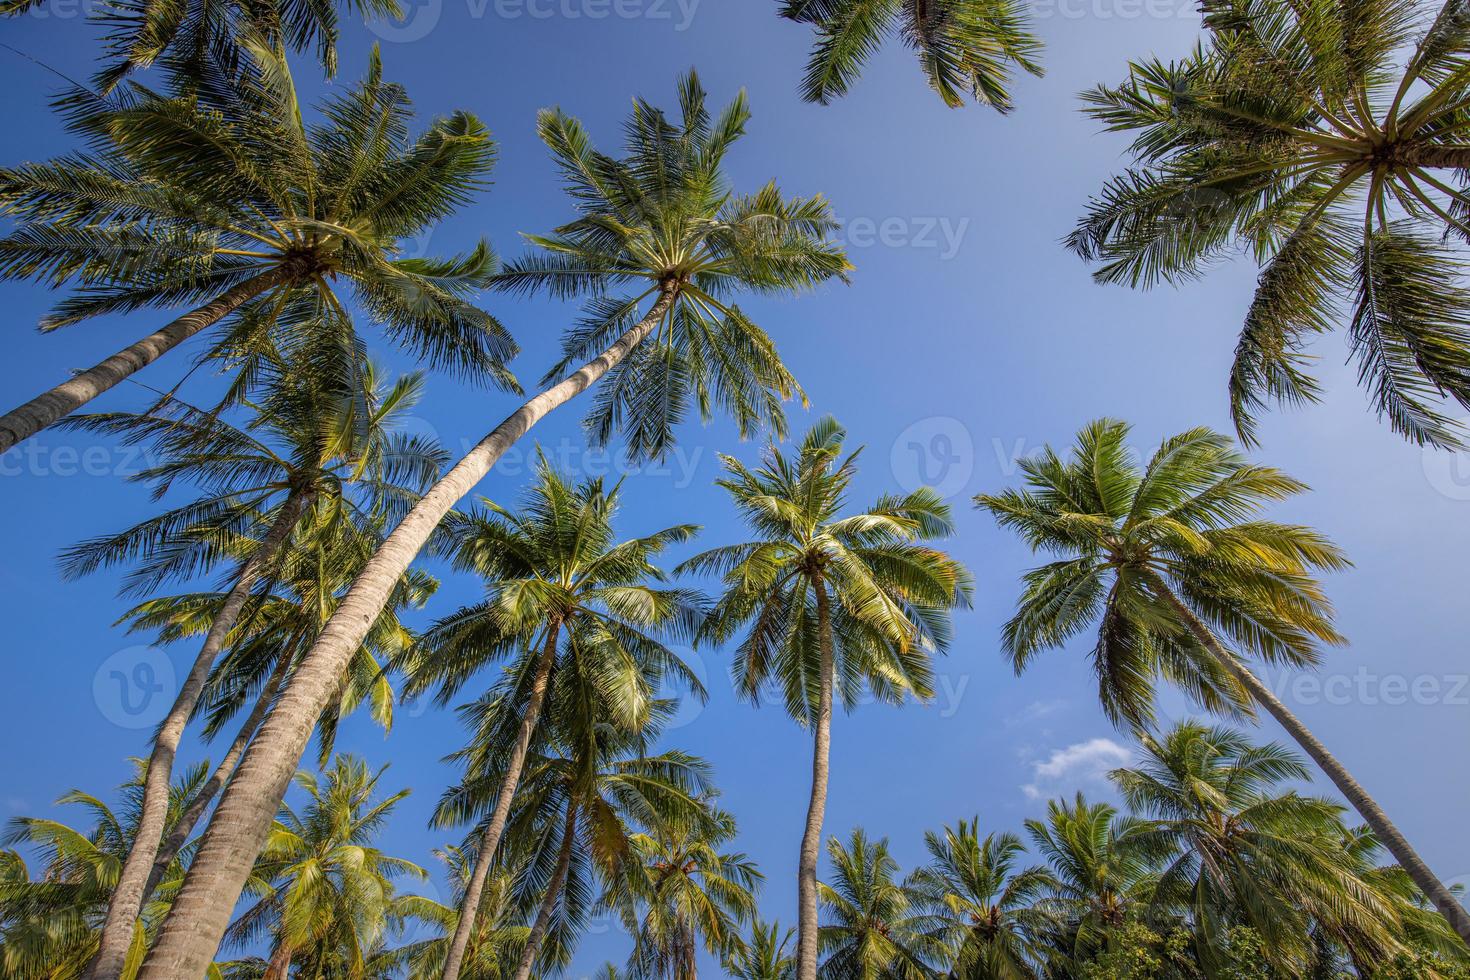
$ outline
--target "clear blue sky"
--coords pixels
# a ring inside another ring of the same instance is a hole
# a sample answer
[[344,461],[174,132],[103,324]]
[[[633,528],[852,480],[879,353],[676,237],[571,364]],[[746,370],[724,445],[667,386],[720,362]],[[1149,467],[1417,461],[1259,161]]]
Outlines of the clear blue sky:
[[[811,395],[812,415],[834,413],[867,448],[857,498],[897,489],[922,468],[952,494],[961,532],[952,547],[976,572],[976,609],[962,616],[933,707],[864,707],[837,722],[827,830],[842,836],[857,824],[889,838],[905,868],[922,859],[922,830],[978,813],[987,828],[1014,829],[1052,793],[1108,792],[1097,774],[1116,762],[1116,734],[1097,710],[1083,643],[1041,660],[1019,680],[1002,661],[997,640],[1032,556],[969,506],[969,496],[1013,483],[1015,455],[1068,439],[1087,419],[1106,414],[1132,420],[1140,449],[1193,424],[1226,427],[1225,375],[1254,274],[1247,263],[1230,264],[1180,292],[1095,287],[1082,263],[1058,245],[1090,193],[1122,160],[1123,144],[1077,113],[1077,91],[1120,76],[1128,56],[1184,54],[1199,28],[1186,0],[1049,0],[1039,10],[1048,76],[1020,83],[1015,114],[945,110],[927,90],[906,50],[885,50],[850,97],[828,109],[803,105],[795,95],[809,37],[758,0],[420,0],[418,18],[382,41],[387,73],[405,84],[424,115],[464,107],[480,113],[501,143],[494,189],[430,237],[429,250],[450,253],[487,234],[504,255],[519,251],[518,233],[548,230],[569,212],[533,125],[536,109],[555,104],[580,117],[609,149],[633,94],[671,105],[676,75],[695,64],[716,102],[746,86],[755,116],[730,165],[740,189],[777,177],[788,193],[826,192],[849,226],[855,281],[798,300],[749,304]],[[1259,455],[1317,488],[1279,513],[1329,532],[1357,563],[1329,584],[1351,647],[1329,655],[1321,691],[1285,680],[1281,693],[1356,773],[1444,877],[1470,878],[1463,828],[1470,783],[1461,760],[1470,737],[1464,558],[1470,539],[1470,462],[1411,448],[1374,420],[1354,382],[1341,335],[1320,341],[1324,405],[1267,419]],[[60,547],[151,514],[145,491],[116,477],[132,460],[71,435],[45,434],[3,460],[0,499],[8,518],[0,586],[11,667],[0,693],[0,736],[6,746],[0,808],[11,814],[59,814],[49,802],[72,786],[102,793],[126,776],[124,756],[145,751],[145,732],[128,726],[107,659],[140,643],[111,626],[124,607],[113,576],[61,584],[54,559]],[[753,710],[733,698],[722,653],[701,651],[713,698],[672,733],[668,742],[712,759],[747,849],[768,875],[763,912],[793,923],[794,868],[809,779],[807,739],[776,707]],[[361,718],[347,724],[340,747],[392,765],[386,783],[414,787],[384,843],[392,852],[424,862],[446,836],[426,829],[428,811],[453,773],[438,761],[463,738],[447,711],[400,717],[389,741]],[[0,285],[8,331],[0,387],[12,404],[156,327],[158,313],[99,320],[44,337],[33,328],[52,297],[29,285]],[[630,478],[623,526],[630,535],[682,520],[703,523],[702,546],[732,541],[739,532],[715,487],[719,451],[755,456],[724,424],[694,425],[667,471]],[[31,63],[0,50],[8,163],[48,157],[71,147],[45,105],[55,80]],[[512,400],[436,377],[418,423],[457,450],[504,415]],[[95,51],[88,26],[65,6],[6,25],[5,42],[82,77]],[[522,342],[521,377],[539,377],[572,308],[492,297],[486,301]],[[607,464],[581,452],[575,408],[543,424],[535,437],[584,472]],[[604,924],[586,939],[573,976],[626,955],[628,940]],[[361,73],[374,33],[354,25],[340,47],[343,80]],[[476,582],[447,576],[427,616],[444,615],[477,595]],[[525,478],[512,459],[479,492],[508,500]],[[184,366],[177,357],[146,371],[145,382],[171,385]],[[142,407],[146,397],[124,388],[106,397],[103,407]],[[302,89],[317,90],[312,64],[299,63]],[[405,368],[404,358],[383,345],[384,360]]]

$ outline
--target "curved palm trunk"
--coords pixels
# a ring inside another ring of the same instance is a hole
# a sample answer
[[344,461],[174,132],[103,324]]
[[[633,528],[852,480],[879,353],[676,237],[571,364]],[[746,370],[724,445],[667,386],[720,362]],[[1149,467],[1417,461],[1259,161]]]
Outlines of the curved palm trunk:
[[137,832],[112,895],[100,939],[99,950],[86,975],[89,980],[115,980],[122,975],[133,939],[134,927],[146,898],[167,819],[172,768],[185,728],[194,711],[209,674],[228,635],[233,630],[257,580],[286,544],[310,498],[310,493],[293,491],[285,500],[271,528],[243,567],[206,635],[200,651],[169,712],[158,728],[145,774]]
[[551,918],[568,876],[575,839],[577,820],[576,804],[569,802],[557,864],[519,962],[514,980],[528,980],[549,928]]
[[560,623],[553,621],[548,626],[547,640],[538,661],[530,695],[506,771],[499,789],[495,808],[477,849],[475,864],[461,904],[459,919],[446,958],[442,976],[443,980],[457,980],[473,931],[484,887],[504,830],[533,736],[538,724],[548,685],[560,631]]
[[0,417],[0,453],[7,451],[121,382],[199,332],[213,325],[252,299],[286,281],[291,274],[284,268],[276,268],[237,285],[210,302],[178,318],[159,330]]
[[818,947],[818,917],[817,872],[829,776],[830,732],[833,705],[834,655],[829,602],[824,582],[818,574],[813,583],[816,594],[820,661],[818,699],[814,730],[811,796],[800,854],[798,880],[798,980],[815,980],[817,973]]
[[677,290],[669,286],[646,317],[603,354],[554,387],[525,403],[486,437],[423,496],[365,566],[301,664],[279,702],[248,749],[215,814],[169,916],[139,975],[139,980],[166,980],[203,975],[223,935],[232,911],[322,709],[337,690],[343,670],[391,596],[392,590],[449,510],[483,478],[501,455],[545,415],[574,398],[618,364],[655,329],[677,300]]
[[1422,892],[1429,898],[1459,936],[1470,946],[1470,915],[1427,865],[1375,801],[1305,725],[1275,695],[1254,673],[1220,643],[1213,633],[1160,578],[1154,582],[1161,595],[1183,620],[1194,635],[1270,715],[1280,724],[1327,775]]
[[294,956],[294,952],[288,944],[282,942],[273,952],[262,980],[289,980],[290,969]]
[[290,657],[283,656],[279,660],[246,720],[223,758],[204,785],[200,788],[163,841],[155,858],[145,895],[151,894],[174,859],[188,841],[193,830],[217,794],[223,789],[249,742],[268,712],[277,691],[289,671]]

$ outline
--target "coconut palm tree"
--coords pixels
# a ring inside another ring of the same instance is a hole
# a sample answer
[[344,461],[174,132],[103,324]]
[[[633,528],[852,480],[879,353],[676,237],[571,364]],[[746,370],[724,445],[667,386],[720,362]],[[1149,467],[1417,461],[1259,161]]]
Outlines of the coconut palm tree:
[[844,430],[829,416],[812,427],[792,460],[772,445],[763,465],[753,471],[732,457],[722,457],[728,476],[721,481],[756,540],[707,551],[684,563],[679,570],[722,574],[725,590],[702,633],[719,643],[743,630],[733,669],[739,691],[753,703],[772,681],[781,687],[788,713],[813,732],[813,780],[799,867],[798,977],[813,980],[817,967],[817,868],[829,773],[830,729],[834,694],[850,707],[866,689],[882,701],[900,703],[909,695],[931,698],[931,653],[946,650],[949,640],[948,610],[969,604],[972,579],[961,564],[924,543],[948,537],[953,531],[948,505],[927,487],[905,496],[884,496],[865,512],[842,516],[858,453],[843,456]]
[[[24,844],[38,855],[41,865],[39,878],[32,880],[19,853],[5,850],[0,885],[0,974],[15,980],[67,980],[81,976],[99,947],[101,922],[122,866],[136,836],[144,784],[145,763],[134,759],[135,777],[120,787],[120,805],[114,808],[97,796],[75,789],[58,799],[58,805],[80,808],[90,819],[91,829],[79,830],[53,819],[14,817],[4,833],[3,846]],[[130,934],[125,963],[134,970],[142,959],[148,937],[164,914],[184,869],[177,855],[147,896],[140,920]],[[168,795],[168,826],[173,827],[209,772],[205,761],[182,773]]]
[[625,924],[634,935],[635,947],[628,964],[631,977],[653,980],[697,980],[697,958],[700,947],[723,962],[741,959],[744,945],[740,931],[756,917],[755,894],[765,879],[745,853],[723,850],[737,835],[735,818],[708,799],[701,801],[706,811],[679,820],[663,821],[631,839],[633,860],[604,900],[621,910]]
[[[588,323],[568,336],[567,353],[597,352],[589,362],[522,406],[461,459],[411,510],[358,580],[253,742],[213,821],[175,910],[141,975],[146,980],[202,971],[248,868],[241,855],[260,849],[268,829],[268,808],[280,800],[310,734],[303,722],[320,714],[365,630],[385,605],[398,578],[430,540],[439,521],[539,419],[614,371],[600,414],[611,430],[622,426],[636,452],[656,452],[671,445],[671,429],[692,400],[703,410],[729,411],[744,432],[764,422],[780,425],[780,399],[797,389],[768,338],[731,300],[739,292],[779,294],[803,291],[845,274],[850,268],[841,249],[824,238],[836,226],[823,198],[787,200],[773,184],[746,198],[731,194],[724,175],[724,155],[743,131],[749,113],[743,96],[713,121],[705,109],[705,92],[692,72],[681,86],[681,119],[676,125],[647,103],[638,102],[629,125],[629,154],[621,161],[595,151],[580,124],[556,110],[542,114],[539,130],[560,164],[580,215],[552,237],[533,239],[546,253],[512,265],[500,282],[509,288],[591,298]],[[617,302],[607,298],[625,287],[632,292]]]
[[249,353],[273,332],[313,330],[353,344],[353,327],[337,286],[350,282],[357,304],[396,341],[429,362],[514,391],[517,384],[504,366],[517,348],[498,323],[465,298],[493,273],[494,257],[485,243],[454,259],[402,257],[403,243],[458,210],[484,185],[495,156],[489,135],[477,118],[463,111],[435,121],[417,138],[410,138],[411,107],[402,87],[385,81],[376,49],[364,81],[322,103],[320,122],[307,126],[284,58],[258,45],[240,70],[174,78],[172,95],[132,86],[109,98],[75,88],[58,102],[71,130],[90,145],[92,152],[0,169],[0,211],[16,223],[0,244],[0,277],[77,287],[41,325],[47,331],[106,313],[199,304],[192,311],[0,418],[0,452],[8,449],[90,401],[196,334],[219,324],[225,331],[213,350],[227,366],[242,354],[236,389],[250,381]]
[[1393,909],[1342,860],[1341,806],[1281,789],[1282,782],[1308,779],[1307,768],[1291,753],[1276,744],[1253,745],[1238,731],[1186,722],[1157,737],[1141,734],[1142,758],[1136,766],[1117,770],[1111,775],[1129,808],[1153,822],[1144,835],[1146,843],[1172,855],[1160,872],[1154,894],[1156,904],[1189,909],[1200,962],[1209,974],[1219,968],[1221,943],[1231,925],[1246,924],[1259,936],[1270,961],[1301,970],[1309,963],[1308,912],[1328,908],[1335,921],[1347,923],[1381,950],[1392,943]]
[[1026,820],[1027,836],[1050,870],[1036,907],[1046,921],[1037,930],[1049,934],[1047,962],[1057,959],[1069,964],[1082,963],[1108,945],[1109,937],[1138,916],[1151,900],[1158,857],[1146,846],[1147,823],[1106,803],[1090,804],[1080,792],[1073,801],[1051,800],[1045,818]]
[[[515,883],[521,869],[502,861],[489,873],[476,914],[476,926],[463,960],[461,975],[469,980],[502,980],[510,976],[529,932],[515,898]],[[465,889],[474,868],[473,855],[458,847],[451,846],[435,851],[435,855],[446,868],[451,886],[451,900],[445,904],[425,896],[403,896],[403,908],[420,921],[429,923],[441,934],[437,937],[410,944],[405,953],[406,972],[414,980],[428,980],[439,977],[457,925]]]
[[[62,566],[71,577],[124,563],[138,566],[127,579],[128,591],[151,591],[172,578],[190,578],[228,563],[231,584],[170,709],[154,733],[138,832],[111,901],[96,976],[112,976],[122,959],[157,861],[174,758],[217,658],[242,615],[257,611],[301,521],[325,521],[344,510],[360,509],[368,515],[397,512],[405,501],[434,481],[445,458],[430,441],[396,432],[397,419],[415,404],[423,387],[421,375],[408,375],[391,384],[370,365],[357,369],[329,366],[349,376],[331,379],[320,358],[271,365],[250,420],[240,427],[169,397],[161,410],[145,414],[85,415],[66,420],[70,427],[122,438],[126,444],[148,446],[151,463],[132,478],[152,485],[159,497],[180,481],[196,485],[202,496],[118,533],[87,541],[66,551]],[[248,548],[243,562],[230,562],[243,540]]]
[[967,97],[1007,113],[1013,105],[1009,87],[1016,67],[1038,76],[1043,72],[1036,60],[1042,43],[1031,33],[1021,5],[1008,0],[781,0],[781,16],[813,26],[817,35],[801,90],[806,101],[826,104],[845,94],[884,40],[895,36],[916,53],[928,83],[949,107],[964,107]]
[[795,930],[781,928],[779,922],[766,922],[757,916],[752,922],[749,937],[736,946],[723,964],[727,975],[738,980],[791,980],[795,976],[796,960],[791,945]]
[[1018,868],[1025,847],[1015,834],[979,835],[978,817],[943,829],[943,835],[926,831],[925,840],[931,863],[914,871],[906,884],[931,923],[923,932],[942,931],[947,951],[948,975],[955,977],[986,977],[995,980],[1026,980],[1035,976],[1030,964],[1036,956],[1033,940],[1045,918],[1033,906],[1040,893],[1051,885],[1050,875],[1043,867]]
[[343,755],[321,776],[303,770],[296,782],[308,797],[302,809],[284,804],[261,860],[261,876],[268,882],[259,898],[245,908],[230,929],[226,941],[237,945],[268,937],[270,948],[264,980],[287,980],[296,960],[342,959],[351,971],[360,970],[371,954],[380,952],[380,944],[399,912],[395,905],[396,879],[426,877],[426,871],[411,862],[384,854],[374,843],[395,807],[410,794],[408,789],[380,798],[378,786],[385,768],[373,773],[363,760]]
[[[490,808],[477,847],[477,866],[466,888],[466,909],[474,909],[511,812],[527,758],[550,730],[541,731],[543,707],[563,697],[557,686],[566,685],[567,712],[584,714],[579,724],[606,724],[637,733],[650,721],[656,685],[665,677],[677,678],[703,697],[698,678],[663,641],[692,638],[704,612],[701,598],[688,590],[662,587],[664,575],[652,560],[669,545],[690,539],[696,528],[682,524],[642,537],[617,541],[613,522],[620,503],[619,488],[606,489],[600,479],[573,485],[541,458],[536,481],[515,512],[487,503],[484,511],[455,519],[449,531],[459,569],[476,572],[486,583],[486,600],[456,612],[430,629],[403,664],[410,694],[434,689],[439,703],[446,703],[483,668],[512,660],[512,683],[495,687],[477,721],[485,730],[467,759],[475,801]],[[455,978],[475,922],[473,913],[462,915],[445,967],[446,980]],[[552,717],[553,727],[571,725],[573,719]],[[459,815],[479,815],[467,807]]]
[[925,923],[918,907],[919,899],[898,879],[899,867],[890,855],[886,838],[871,843],[861,828],[854,829],[846,846],[833,836],[827,845],[833,868],[833,879],[819,885],[827,922],[821,928],[821,946],[828,955],[821,968],[823,980],[922,980],[930,976],[934,963],[943,961],[945,951],[942,934],[923,931]]
[[1444,411],[1445,400],[1470,405],[1470,292],[1464,285],[1463,258],[1444,237],[1466,238],[1470,223],[1462,171],[1470,162],[1470,144],[1464,137],[1470,105],[1470,23],[1457,3],[1447,1],[1432,18],[1421,4],[1301,5],[1289,0],[1205,0],[1206,40],[1184,59],[1133,61],[1123,84],[1095,88],[1084,96],[1091,114],[1112,130],[1131,134],[1134,165],[1107,183],[1068,240],[1075,252],[1102,263],[1094,275],[1101,282],[1143,286],[1194,279],[1221,256],[1242,249],[1263,266],[1236,350],[1228,386],[1236,428],[1245,442],[1254,441],[1256,412],[1270,400],[1298,404],[1318,397],[1305,349],[1316,335],[1344,325],[1363,387],[1394,429],[1419,444],[1456,446],[1463,435]]
[[[336,45],[339,34],[339,17],[336,3],[297,4],[235,0],[188,5],[159,0],[113,0],[106,6],[92,10],[93,18],[105,26],[104,45],[108,58],[93,79],[105,91],[111,91],[128,73],[160,63],[178,66],[195,75],[204,75],[212,58],[231,68],[238,67],[239,46],[250,43],[302,51],[313,49],[329,77],[337,68]],[[403,16],[398,0],[345,0],[347,11],[366,17]],[[24,14],[41,5],[42,0],[0,0],[0,16]]]
[[1093,653],[1102,704],[1111,717],[1137,725],[1150,723],[1154,683],[1159,676],[1183,687],[1208,710],[1262,706],[1321,768],[1461,937],[1470,942],[1470,917],[1351,774],[1247,666],[1244,656],[1301,668],[1316,664],[1320,644],[1343,642],[1331,624],[1331,609],[1314,572],[1345,567],[1347,560],[1335,546],[1312,529],[1259,519],[1264,504],[1303,492],[1304,485],[1276,469],[1249,463],[1224,436],[1199,428],[1166,439],[1141,471],[1128,457],[1126,423],[1104,419],[1085,427],[1068,459],[1048,449],[1021,464],[1029,488],[975,498],[1003,526],[1017,530],[1034,549],[1053,552],[1059,560],[1027,573],[1019,610],[1004,629],[1004,644],[1018,672],[1038,653],[1095,626],[1098,638]]

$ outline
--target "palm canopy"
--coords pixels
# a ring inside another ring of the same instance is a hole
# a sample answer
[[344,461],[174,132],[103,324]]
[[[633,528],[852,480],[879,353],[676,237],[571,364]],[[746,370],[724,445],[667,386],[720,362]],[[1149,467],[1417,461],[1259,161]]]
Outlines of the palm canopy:
[[403,424],[423,393],[423,376],[416,373],[392,379],[369,362],[350,366],[313,360],[274,361],[257,373],[258,396],[247,402],[248,416],[238,424],[169,396],[151,412],[77,415],[61,422],[62,427],[119,437],[125,445],[144,446],[147,464],[128,479],[150,485],[157,500],[181,483],[196,489],[198,497],[117,533],[90,539],[63,552],[64,573],[71,578],[122,564],[134,566],[125,580],[125,593],[150,593],[169,580],[188,580],[209,571],[267,532],[297,499],[306,503],[305,525],[341,526],[370,531],[396,519],[436,479],[448,456],[433,440],[405,431]]
[[17,226],[0,243],[0,276],[76,288],[41,324],[48,330],[107,313],[234,299],[213,354],[248,383],[254,356],[270,339],[308,333],[354,341],[353,324],[336,285],[351,282],[357,306],[391,338],[431,364],[514,390],[516,383],[504,365],[517,349],[499,323],[468,300],[494,270],[495,259],[484,241],[466,254],[446,259],[404,256],[403,243],[464,206],[485,184],[494,159],[494,146],[482,123],[464,111],[434,121],[416,138],[409,131],[412,107],[402,86],[386,81],[375,49],[365,80],[323,102],[317,122],[306,122],[284,58],[256,45],[239,71],[174,77],[172,92],[158,93],[131,82],[107,98],[78,87],[61,96],[57,106],[89,150],[53,160],[0,169],[0,208]]
[[943,960],[945,951],[941,933],[926,932],[916,895],[897,879],[898,863],[891,856],[886,838],[871,842],[862,828],[854,829],[846,846],[834,836],[827,842],[833,877],[819,886],[825,922],[820,931],[820,946],[827,955],[818,974],[826,980],[920,980],[931,975],[931,964]]
[[778,921],[767,922],[757,917],[752,922],[749,936],[724,960],[723,967],[727,975],[738,980],[789,980],[796,975],[796,959],[792,945],[795,930],[782,928]]
[[[513,682],[530,686],[543,645],[555,643],[551,687],[554,702],[559,674],[595,693],[606,713],[590,720],[615,723],[635,732],[648,722],[656,705],[656,688],[665,677],[677,681],[702,698],[705,690],[693,670],[666,642],[692,639],[703,617],[705,602],[696,591],[664,585],[666,576],[653,560],[670,545],[689,540],[698,528],[680,524],[644,536],[618,540],[614,522],[620,503],[620,486],[606,487],[600,478],[573,484],[542,456],[535,480],[514,511],[486,500],[481,510],[452,518],[446,532],[457,568],[478,574],[485,582],[486,598],[432,625],[401,664],[408,678],[407,694],[434,690],[438,703],[446,703],[483,668],[511,659]],[[506,714],[505,734],[513,739],[516,721]]]
[[1168,855],[1159,873],[1154,901],[1189,909],[1201,963],[1215,965],[1230,925],[1247,924],[1261,939],[1273,962],[1305,965],[1309,958],[1307,916],[1314,911],[1336,923],[1347,923],[1382,950],[1396,924],[1392,906],[1361,880],[1344,857],[1340,805],[1280,789],[1283,782],[1307,780],[1309,771],[1295,755],[1277,744],[1254,745],[1238,731],[1186,722],[1157,737],[1141,735],[1142,758],[1136,766],[1117,770],[1112,774],[1127,805],[1151,823],[1143,835],[1145,846]]
[[1306,486],[1278,470],[1248,462],[1225,437],[1201,427],[1166,439],[1141,470],[1126,448],[1128,425],[1106,418],[1087,425],[1065,459],[1049,447],[1021,463],[1028,487],[975,498],[1003,526],[1017,531],[1034,550],[1058,554],[1058,560],[1028,572],[1017,612],[1004,628],[1003,645],[1019,672],[1039,651],[1060,646],[1083,631],[1098,631],[1092,655],[1103,706],[1112,719],[1147,725],[1153,718],[1154,683],[1159,677],[1178,685],[1209,711],[1250,711],[1244,690],[1173,606],[1175,598],[1244,654],[1295,666],[1316,664],[1321,644],[1342,642],[1331,623],[1331,608],[1314,572],[1344,568],[1348,561],[1334,545],[1312,529],[1257,518],[1264,506],[1304,491]]
[[844,430],[830,417],[813,425],[793,459],[773,445],[755,470],[731,457],[721,457],[728,475],[720,483],[757,539],[704,552],[681,565],[679,570],[721,574],[725,589],[703,629],[703,637],[719,642],[743,630],[733,667],[741,694],[756,701],[767,684],[779,684],[790,715],[808,724],[815,716],[820,685],[819,595],[830,597],[835,686],[846,704],[855,704],[865,688],[882,700],[899,702],[909,695],[932,697],[930,653],[947,649],[951,634],[949,610],[968,605],[973,583],[964,565],[924,543],[949,536],[953,531],[949,507],[928,487],[903,496],[885,495],[864,512],[844,514],[859,452],[843,455]]
[[738,834],[735,819],[707,798],[700,800],[701,811],[653,825],[631,838],[632,862],[604,901],[621,911],[625,923],[634,934],[635,946],[629,964],[632,977],[693,980],[696,953],[700,947],[724,961],[741,956],[744,946],[740,930],[756,916],[756,893],[765,878],[744,852],[725,850]]
[[1445,399],[1470,406],[1470,293],[1463,285],[1463,256],[1443,238],[1470,238],[1463,174],[1470,152],[1463,135],[1470,120],[1470,21],[1455,1],[1435,13],[1413,0],[1344,4],[1329,0],[1206,0],[1207,40],[1185,59],[1131,62],[1127,81],[1086,93],[1090,113],[1112,130],[1132,133],[1135,165],[1108,182],[1068,241],[1082,256],[1100,261],[1098,281],[1144,286],[1196,278],[1229,249],[1242,249],[1264,266],[1238,343],[1229,383],[1233,415],[1242,439],[1254,439],[1256,412],[1269,402],[1298,403],[1316,400],[1318,388],[1308,371],[1306,347],[1314,336],[1344,323],[1363,387],[1394,429],[1419,444],[1459,445],[1460,429],[1445,413]]
[[[674,444],[674,426],[694,408],[707,420],[716,410],[730,414],[744,437],[763,425],[785,433],[782,401],[801,393],[767,335],[733,300],[739,293],[780,294],[810,289],[851,270],[842,249],[826,237],[838,227],[824,197],[785,198],[773,181],[751,195],[735,195],[724,172],[726,153],[744,133],[750,112],[743,92],[717,116],[711,116],[699,77],[692,71],[680,81],[678,119],[639,98],[625,124],[624,156],[618,158],[596,151],[580,122],[556,109],[541,112],[537,130],[554,157],[579,214],[549,235],[527,236],[538,251],[507,264],[492,284],[507,291],[587,299],[584,318],[563,339],[563,358],[545,376],[558,379],[573,364],[598,355],[650,314],[658,317],[641,342],[604,378],[587,417],[587,432],[598,445],[622,431],[632,456],[660,456]],[[657,299],[645,313],[640,306],[652,297]]]
[[943,833],[925,832],[925,842],[931,861],[911,874],[908,885],[931,925],[921,931],[942,934],[951,976],[1020,980],[1034,976],[1029,965],[1034,955],[1033,939],[1046,920],[1034,908],[1038,895],[1052,883],[1044,867],[1019,867],[1025,846],[1015,834],[991,834],[981,838],[977,818],[943,829]]
[[413,863],[386,854],[374,844],[392,812],[410,791],[381,795],[378,786],[384,770],[372,771],[361,759],[340,755],[322,776],[302,771],[296,782],[307,798],[300,810],[284,804],[261,857],[260,875],[268,884],[256,890],[261,893],[232,924],[227,940],[238,945],[268,936],[273,948],[272,965],[317,959],[341,960],[350,975],[360,975],[365,961],[378,952],[399,911],[395,903],[396,881],[401,878],[425,878],[427,872]]
[[814,26],[817,36],[801,88],[804,99],[825,104],[847,93],[865,65],[886,39],[896,36],[917,55],[930,86],[949,107],[962,107],[968,98],[1006,113],[1013,107],[1010,89],[1015,68],[1040,76],[1042,70],[1036,60],[1043,45],[1031,32],[1021,5],[1008,0],[781,0],[781,16]]

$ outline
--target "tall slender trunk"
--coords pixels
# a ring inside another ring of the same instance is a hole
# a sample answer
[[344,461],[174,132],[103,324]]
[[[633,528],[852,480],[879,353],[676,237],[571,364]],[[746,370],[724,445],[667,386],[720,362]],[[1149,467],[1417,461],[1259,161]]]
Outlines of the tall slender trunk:
[[223,789],[250,740],[268,712],[277,691],[289,671],[290,657],[283,654],[267,680],[250,714],[240,728],[229,749],[204,785],[200,787],[162,843],[158,850],[145,894],[151,894],[174,859],[188,841],[193,830],[217,794]]
[[1199,641],[1276,721],[1283,727],[1329,778],[1372,830],[1378,841],[1384,845],[1417,886],[1432,902],[1465,943],[1470,946],[1470,914],[1433,872],[1376,802],[1316,737],[1247,666],[1221,644],[1212,632],[1161,578],[1155,577],[1154,584],[1161,596],[1177,613]]
[[484,887],[504,830],[529,749],[541,715],[560,632],[560,622],[552,621],[548,625],[544,648],[538,660],[530,694],[490,821],[483,832],[476,856],[474,867],[461,904],[459,919],[447,954],[442,976],[443,980],[457,980],[473,931]]
[[686,927],[682,933],[680,942],[679,961],[676,971],[675,980],[697,980],[697,955],[696,942],[691,929]]
[[569,801],[557,863],[519,962],[514,980],[528,980],[542,944],[549,929],[550,920],[567,879],[575,840],[577,821],[577,808],[575,802]]
[[196,334],[213,325],[252,299],[286,281],[292,273],[286,268],[278,267],[247,280],[99,363],[0,417],[0,453],[7,451],[116,385]]
[[139,980],[166,980],[203,975],[219,944],[236,902],[322,709],[338,688],[343,670],[389,599],[392,590],[447,513],[485,475],[502,454],[543,417],[587,389],[622,360],[655,329],[677,300],[677,287],[665,287],[648,315],[600,356],[557,385],[527,402],[498,426],[420,499],[363,569],[307,654],[240,764],[217,809],[178,896],[139,975]]
[[294,955],[294,951],[290,945],[282,941],[277,946],[270,957],[266,971],[263,976],[263,980],[289,980],[290,969]]
[[134,927],[149,892],[149,885],[166,824],[173,764],[183,735],[219,653],[234,628],[256,582],[285,545],[311,498],[310,492],[293,490],[282,504],[275,521],[250,558],[245,562],[207,633],[200,650],[167,716],[158,728],[146,770],[137,831],[109,903],[98,952],[86,975],[89,980],[115,980],[122,975],[133,939]]
[[829,776],[830,732],[833,705],[834,655],[829,601],[824,580],[818,573],[813,580],[816,599],[820,665],[817,711],[813,727],[814,734],[811,795],[799,860],[798,893],[799,904],[797,974],[799,980],[815,980],[817,973],[818,945],[818,916],[817,873]]

